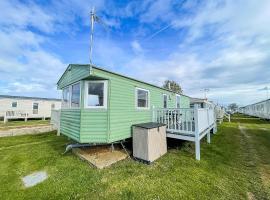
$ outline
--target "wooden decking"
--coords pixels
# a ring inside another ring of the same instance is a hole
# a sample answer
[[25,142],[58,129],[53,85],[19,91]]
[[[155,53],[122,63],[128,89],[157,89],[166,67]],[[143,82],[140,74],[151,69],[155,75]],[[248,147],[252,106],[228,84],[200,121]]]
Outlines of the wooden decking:
[[214,109],[208,108],[198,108],[196,105],[194,108],[178,109],[171,108],[159,109],[153,109],[153,121],[156,122],[163,123],[167,125],[167,137],[195,142],[196,154],[196,159],[200,161],[200,141],[203,137],[207,135],[207,140],[210,144],[210,135],[211,129],[214,134],[216,131],[216,120],[214,114]]

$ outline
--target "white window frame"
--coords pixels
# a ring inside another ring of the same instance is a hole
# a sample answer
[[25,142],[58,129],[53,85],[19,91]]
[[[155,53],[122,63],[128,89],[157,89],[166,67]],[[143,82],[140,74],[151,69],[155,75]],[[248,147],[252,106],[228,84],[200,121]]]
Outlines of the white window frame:
[[[39,113],[40,102],[36,102],[32,102],[32,114],[34,115],[38,115]],[[38,106],[37,113],[34,113],[34,104],[36,103]]]
[[[18,106],[18,101],[12,101],[11,103],[11,108],[17,108]],[[16,107],[13,107],[12,104],[15,103],[16,103]]]
[[[90,81],[85,81],[85,85],[84,98],[84,106],[85,108],[96,109],[107,109],[107,105],[108,89],[108,81],[104,80],[88,80]],[[104,83],[104,88],[103,93],[104,99],[103,106],[88,106],[88,84],[90,83]]]
[[[149,110],[150,108],[150,92],[149,90],[137,87],[135,89],[135,108],[139,110]],[[148,93],[147,106],[148,107],[138,107],[138,90],[146,91]]]
[[180,109],[181,107],[181,95],[177,94],[176,93],[175,103],[176,103],[175,107],[177,108],[177,98],[180,98],[179,107]]
[[[82,85],[81,81],[74,83],[69,86],[69,95],[70,93],[69,98],[69,108],[72,109],[80,109],[81,107],[81,83]],[[78,107],[74,107],[74,105],[72,108],[72,101],[71,103],[72,93],[72,86],[75,85],[78,84],[80,85],[80,91],[79,106]]]
[[[70,109],[71,105],[71,92],[70,94],[71,90],[70,92],[70,86],[66,86],[68,87],[64,87],[62,90],[62,100],[61,104],[62,102],[61,109]],[[64,97],[63,92],[65,89],[68,89],[69,93],[68,99],[68,103],[66,107],[62,107],[64,101]]]
[[166,103],[167,101],[166,105],[167,107],[166,108],[168,108],[168,102],[169,98],[167,97],[170,95],[166,94],[163,94],[162,97],[162,107],[165,108],[164,106],[164,96],[166,96]]
[[[68,89],[69,92],[68,101],[67,107],[62,107],[62,106],[61,104],[61,109],[80,109],[81,107],[81,102],[82,104],[81,98],[82,86],[81,88],[82,83],[83,82],[79,81],[77,82],[76,82],[70,85],[63,88],[62,91],[62,99],[61,103],[62,105],[64,100],[63,97],[63,91],[64,89]],[[73,104],[71,104],[72,88],[73,85],[77,85],[75,84],[80,84],[80,100],[79,105],[80,103],[79,107],[74,107],[70,106]]]

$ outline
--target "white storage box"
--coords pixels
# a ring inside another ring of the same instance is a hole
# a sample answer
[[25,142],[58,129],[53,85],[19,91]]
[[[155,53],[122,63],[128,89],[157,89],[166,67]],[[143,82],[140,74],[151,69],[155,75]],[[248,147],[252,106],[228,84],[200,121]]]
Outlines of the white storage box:
[[151,123],[146,123],[133,125],[133,155],[134,157],[147,162],[150,163],[157,159],[163,155],[167,152],[166,130],[166,126],[165,124],[157,123],[149,122]]

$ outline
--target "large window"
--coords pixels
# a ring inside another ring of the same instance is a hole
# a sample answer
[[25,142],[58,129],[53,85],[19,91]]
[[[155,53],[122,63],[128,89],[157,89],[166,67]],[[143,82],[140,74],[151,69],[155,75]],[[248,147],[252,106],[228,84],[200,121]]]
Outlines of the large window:
[[71,88],[71,107],[80,107],[80,83],[79,83],[72,85]]
[[80,82],[78,83],[76,83],[63,89],[62,100],[62,108],[79,108],[80,106]]
[[149,108],[149,91],[144,89],[136,88],[136,107],[139,108],[145,109],[146,107],[146,109]]
[[68,108],[70,104],[70,96],[69,87],[63,89],[62,104],[62,108]]
[[33,114],[38,114],[38,110],[39,104],[37,103],[33,103]]
[[168,95],[164,94],[163,95],[163,108],[167,108],[168,104]]
[[176,108],[180,108],[180,95],[176,95]]
[[86,84],[86,94],[85,107],[92,108],[106,108],[107,106],[107,82],[105,81],[87,81]]

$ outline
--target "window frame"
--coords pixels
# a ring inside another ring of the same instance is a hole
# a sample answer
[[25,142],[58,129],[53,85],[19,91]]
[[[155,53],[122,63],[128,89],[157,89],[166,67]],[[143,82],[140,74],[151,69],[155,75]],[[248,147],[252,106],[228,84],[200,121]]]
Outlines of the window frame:
[[[18,106],[18,101],[12,101],[11,104],[11,108],[17,108]],[[13,107],[13,103],[16,103],[16,107]]]
[[[82,83],[81,81],[77,81],[77,82],[71,84],[67,86],[62,89],[62,98],[61,105],[61,109],[80,109],[81,107],[81,103],[82,103],[81,99],[81,95],[82,87],[81,88]],[[80,94],[79,107],[74,107],[70,106],[72,105],[71,101],[72,91],[72,86],[77,84],[80,84]],[[62,107],[63,103],[63,91],[64,89],[68,89],[69,94],[68,99],[67,107]]]
[[[175,100],[176,104],[176,108],[178,109],[182,108],[181,107],[181,95],[177,94],[176,94],[176,99]],[[177,98],[179,98],[179,108],[177,106]]]
[[[34,115],[38,115],[39,114],[39,107],[40,103],[38,102],[32,102],[32,114]],[[38,108],[36,109],[34,109],[34,104],[38,104],[37,105]],[[37,110],[37,113],[34,113],[34,110]]]
[[[108,81],[106,80],[87,80],[86,82],[85,80],[84,99],[84,108],[91,109],[107,109],[108,90]],[[103,93],[103,106],[88,106],[88,87],[89,83],[92,83],[90,82],[95,83],[102,83],[104,84]]]
[[[163,94],[162,97],[162,102],[163,106],[162,107],[166,109],[167,107],[168,109],[168,96],[170,95],[166,94]],[[164,107],[164,96],[166,96],[166,107]]]
[[[76,82],[70,85],[69,86],[69,95],[70,93],[69,98],[69,108],[72,109],[80,109],[81,107],[81,81],[77,82]],[[72,97],[72,86],[77,85],[75,84],[79,84],[79,89],[80,87],[79,93],[80,91],[79,100],[79,106],[77,107],[72,106],[72,101],[71,103]]]
[[[149,110],[150,108],[150,92],[149,90],[138,87],[136,87],[135,90],[135,108],[138,110]],[[148,96],[147,101],[147,107],[138,107],[138,90],[146,91],[148,93],[147,98]]]
[[[70,89],[70,85],[65,87],[62,89],[62,97],[61,105],[61,109],[70,109],[71,107],[71,95],[70,95],[71,93]],[[69,95],[68,94],[68,99],[67,106],[65,107],[62,106],[64,101],[64,95],[63,91],[66,89],[68,89]]]

